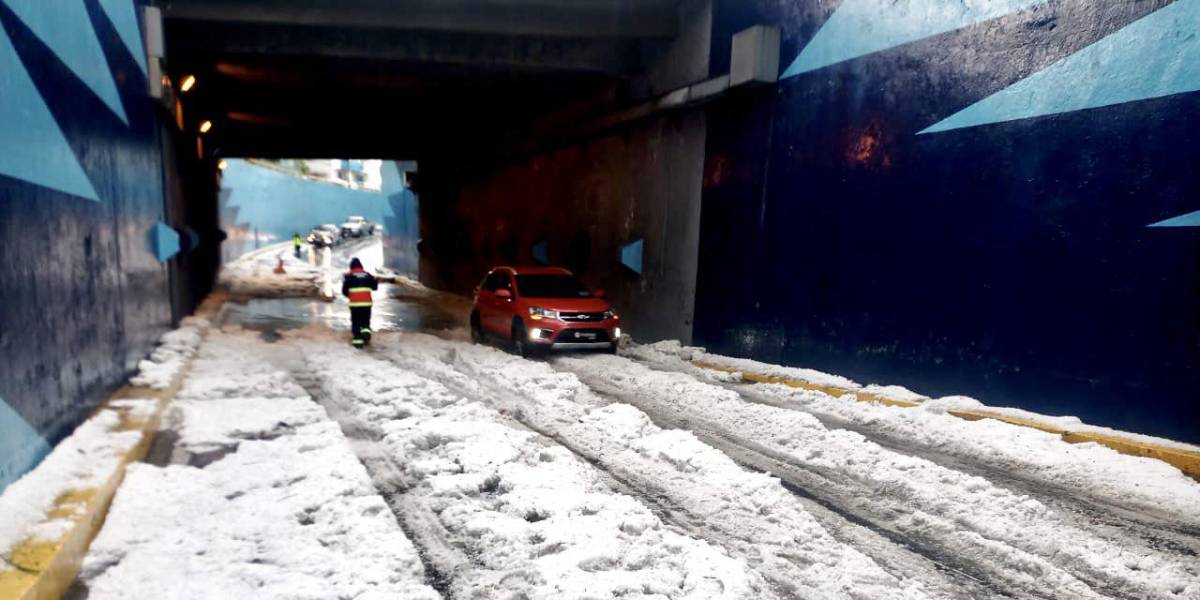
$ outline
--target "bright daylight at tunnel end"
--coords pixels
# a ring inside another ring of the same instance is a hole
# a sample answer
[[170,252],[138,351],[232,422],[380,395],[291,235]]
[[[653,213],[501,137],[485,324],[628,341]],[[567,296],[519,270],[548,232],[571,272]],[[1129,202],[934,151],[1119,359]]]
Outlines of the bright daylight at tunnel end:
[[397,598],[410,599],[1200,599],[1200,46],[1200,0],[31,0],[0,0],[0,600]]

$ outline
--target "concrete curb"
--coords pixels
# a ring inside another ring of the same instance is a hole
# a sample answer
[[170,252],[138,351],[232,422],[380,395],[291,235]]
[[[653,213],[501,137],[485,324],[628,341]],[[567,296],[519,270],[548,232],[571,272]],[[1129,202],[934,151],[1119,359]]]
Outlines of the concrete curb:
[[[4,559],[22,567],[0,570],[0,600],[47,600],[61,598],[73,585],[92,541],[103,526],[111,503],[124,478],[127,465],[144,460],[160,426],[165,409],[178,393],[191,368],[192,358],[189,358],[166,390],[157,390],[142,387],[124,386],[112,394],[91,416],[105,410],[114,410],[122,416],[114,431],[141,431],[141,438],[121,456],[112,473],[99,488],[70,490],[60,495],[43,520],[47,521],[66,518],[73,522],[64,535],[54,542],[29,537],[12,548]],[[133,419],[127,407],[114,406],[114,400],[149,399],[158,400],[153,413],[143,420]],[[225,299],[214,293],[201,307],[196,314],[211,318]],[[76,507],[86,505],[82,512]]]
[[[67,517],[74,522],[66,534],[56,542],[27,538],[9,551],[12,562],[32,570],[28,571],[16,569],[0,572],[0,598],[41,599],[60,598],[69,589],[78,573],[91,542],[102,526],[109,507],[118,487],[123,479],[126,465],[141,460],[148,450],[167,402],[166,395],[175,393],[177,386],[157,393],[163,394],[152,416],[144,421],[125,421],[121,427],[141,431],[141,439],[121,457],[114,471],[100,488],[71,490],[59,496],[45,520]],[[123,387],[97,410],[119,410],[111,406],[111,400],[146,396],[145,388]],[[73,507],[85,503],[86,509],[77,514]]]
[[[1019,426],[1031,428],[1058,435],[1067,443],[1098,443],[1123,454],[1156,459],[1167,463],[1179,469],[1188,476],[1200,482],[1200,453],[1141,441],[1135,439],[1086,431],[1074,431],[1051,424],[1028,419],[994,413],[984,410],[973,411],[949,410],[948,414],[969,421],[992,419]],[[728,373],[740,373],[743,380],[755,383],[781,384],[796,388],[819,391],[834,397],[852,396],[859,401],[899,407],[918,407],[921,403],[887,398],[859,390],[819,385],[799,380],[738,370],[700,361],[692,361],[692,365],[705,369]]]

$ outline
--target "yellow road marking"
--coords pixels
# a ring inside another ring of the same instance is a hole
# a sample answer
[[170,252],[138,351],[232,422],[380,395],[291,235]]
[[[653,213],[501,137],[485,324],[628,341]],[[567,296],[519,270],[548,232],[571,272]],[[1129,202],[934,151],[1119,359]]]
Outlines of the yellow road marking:
[[[190,368],[190,358],[181,369],[169,388],[162,390],[124,386],[96,411],[109,410],[117,412],[120,418],[113,431],[142,431],[140,441],[127,450],[114,471],[100,488],[70,490],[60,495],[44,517],[43,522],[59,519],[68,519],[73,522],[61,539],[50,540],[28,537],[13,547],[0,563],[0,600],[36,600],[61,598],[74,582],[92,540],[102,527],[112,500],[123,479],[127,464],[143,460],[148,452],[166,405],[178,392]],[[112,403],[116,399],[152,399],[157,401],[154,414],[144,417],[134,416],[129,407]],[[226,299],[221,293],[213,293],[201,306],[197,314],[213,317]]]
[[[1193,479],[1200,481],[1200,452],[1178,449],[1121,437],[1084,431],[1072,431],[1052,424],[1039,422],[1035,420],[993,413],[985,410],[948,410],[949,414],[968,421],[991,419],[1018,426],[1030,428],[1061,436],[1064,441],[1070,443],[1098,443],[1123,454],[1157,459],[1172,465]],[[700,361],[692,361],[696,367],[728,373],[741,373],[743,380],[755,383],[781,384],[796,388],[822,392],[838,398],[850,395],[856,400],[890,406],[907,407],[920,407],[920,403],[887,398],[859,390],[814,384],[806,381],[738,370]]]

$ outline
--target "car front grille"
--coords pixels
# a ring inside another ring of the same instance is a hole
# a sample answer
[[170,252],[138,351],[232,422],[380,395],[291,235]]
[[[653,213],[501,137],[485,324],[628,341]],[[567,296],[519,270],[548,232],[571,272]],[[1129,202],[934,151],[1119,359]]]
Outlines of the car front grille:
[[595,322],[604,320],[604,313],[570,312],[560,312],[560,317],[562,321],[577,322]]
[[556,342],[565,343],[583,343],[606,342],[611,341],[608,332],[602,329],[565,329],[559,333]]

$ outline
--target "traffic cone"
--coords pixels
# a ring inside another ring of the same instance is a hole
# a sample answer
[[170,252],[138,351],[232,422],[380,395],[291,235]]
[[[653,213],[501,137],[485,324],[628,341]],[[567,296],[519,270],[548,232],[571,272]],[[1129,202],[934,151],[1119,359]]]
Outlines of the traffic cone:
[[282,258],[279,258],[277,267],[273,270],[275,274],[287,274],[283,264],[284,262]]

